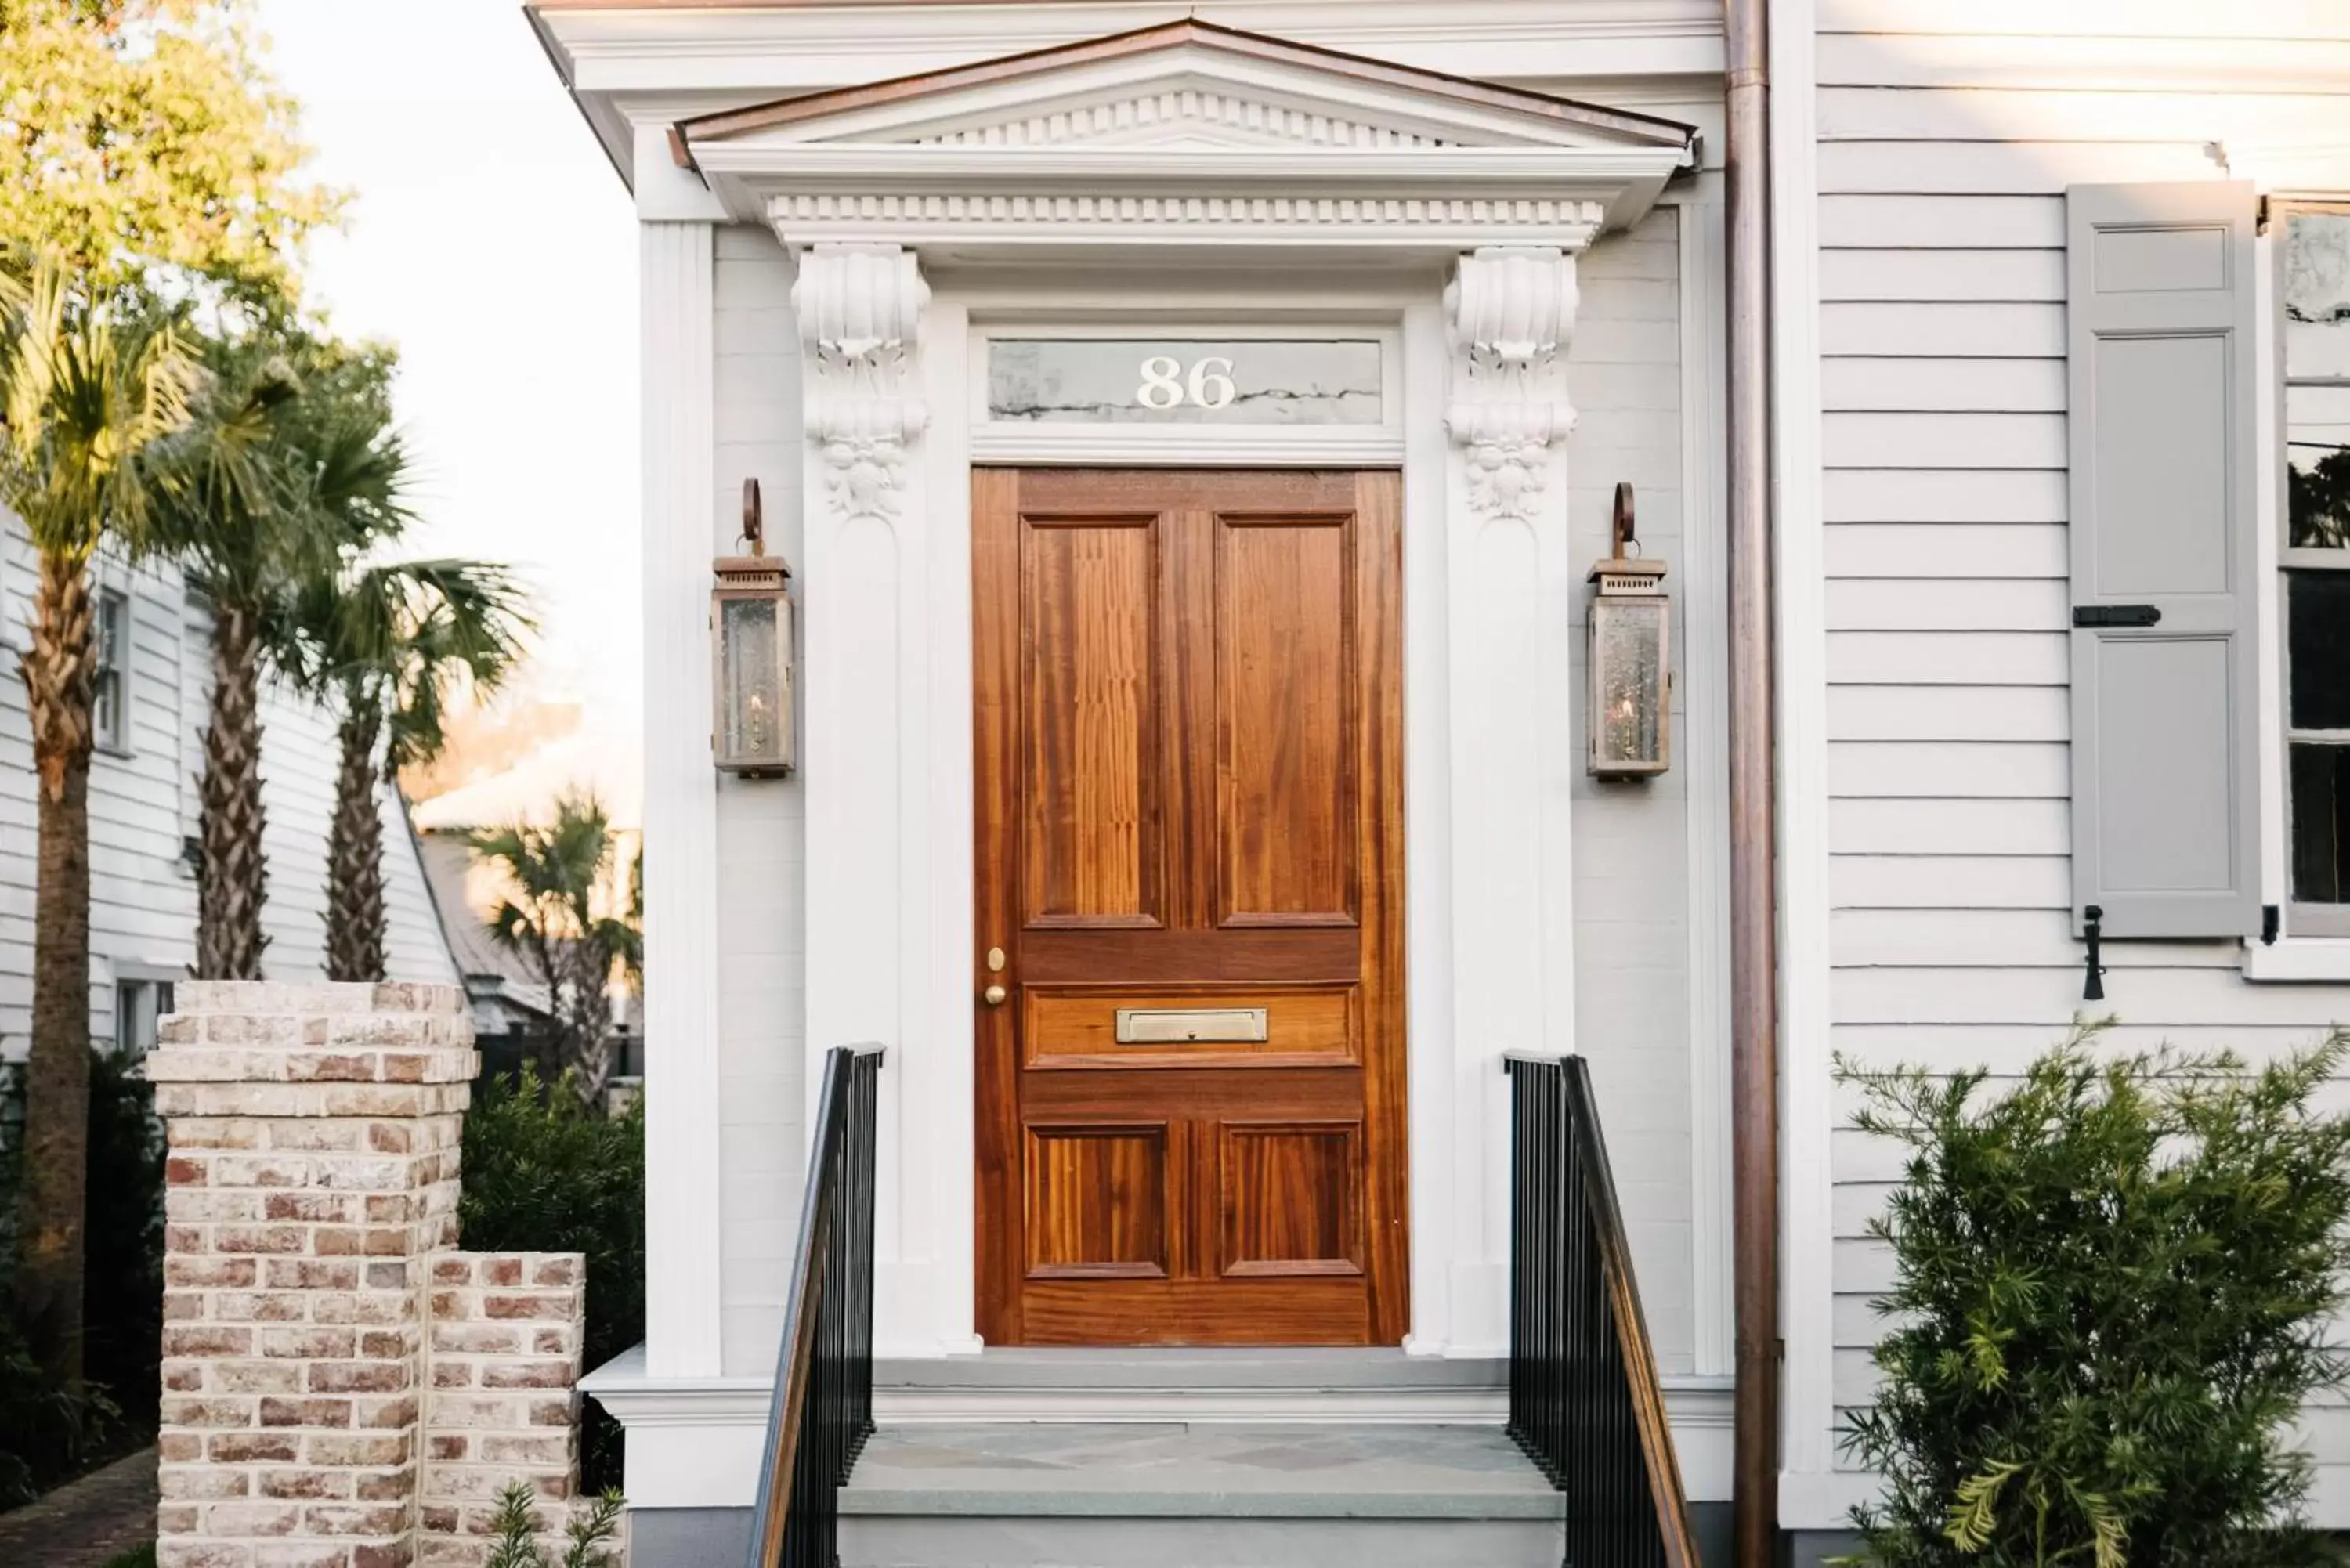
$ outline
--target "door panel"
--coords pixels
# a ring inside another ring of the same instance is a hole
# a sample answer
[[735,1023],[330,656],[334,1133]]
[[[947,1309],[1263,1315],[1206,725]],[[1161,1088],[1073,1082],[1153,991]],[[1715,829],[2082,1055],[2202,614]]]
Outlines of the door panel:
[[1159,796],[1157,520],[1146,517],[1068,521],[1035,528],[1026,541],[1022,587],[1024,639],[1023,692],[1024,832],[1022,846],[1025,924],[1073,926],[1160,926],[1163,841]]
[[1216,522],[1218,785],[1222,926],[1354,923],[1354,840],[1348,728],[1352,708],[1352,600],[1346,519],[1218,518]]
[[1393,473],[977,471],[973,478],[978,930],[979,1291],[982,1334],[992,1344],[1394,1344],[1406,1324],[1398,486]]

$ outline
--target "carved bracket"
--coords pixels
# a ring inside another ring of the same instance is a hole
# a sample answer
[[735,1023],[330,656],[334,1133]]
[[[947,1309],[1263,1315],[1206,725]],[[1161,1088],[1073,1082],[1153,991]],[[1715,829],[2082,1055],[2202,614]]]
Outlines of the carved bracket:
[[1482,516],[1530,522],[1542,507],[1549,483],[1551,447],[1574,429],[1576,415],[1566,397],[1564,363],[1578,299],[1573,259],[1562,251],[1546,248],[1492,248],[1461,256],[1444,298],[1453,363],[1452,392],[1446,416],[1448,432],[1463,452],[1471,506]]
[[893,522],[900,513],[910,445],[927,425],[929,410],[917,393],[920,314],[930,296],[914,254],[898,245],[824,245],[804,252],[793,294],[806,361],[806,431],[824,464],[827,489],[837,521],[873,517]]

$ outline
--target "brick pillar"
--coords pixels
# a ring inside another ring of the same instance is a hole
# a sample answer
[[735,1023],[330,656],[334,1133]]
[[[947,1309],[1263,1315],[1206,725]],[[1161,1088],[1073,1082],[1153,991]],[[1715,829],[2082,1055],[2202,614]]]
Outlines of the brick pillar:
[[[561,1532],[577,1480],[577,1381],[581,1370],[584,1327],[583,1260],[579,1253],[448,1253],[432,1258],[419,1562],[428,1568],[473,1568],[486,1560],[490,1525],[499,1490],[519,1480],[551,1504],[539,1510],[548,1535]],[[560,1561],[561,1544],[549,1541],[548,1560]]]
[[184,982],[146,1066],[169,1137],[158,1562],[161,1568],[402,1568],[414,1559],[421,1438],[420,1397],[431,1254],[454,1244],[461,1126],[477,1062],[463,992],[441,986]]

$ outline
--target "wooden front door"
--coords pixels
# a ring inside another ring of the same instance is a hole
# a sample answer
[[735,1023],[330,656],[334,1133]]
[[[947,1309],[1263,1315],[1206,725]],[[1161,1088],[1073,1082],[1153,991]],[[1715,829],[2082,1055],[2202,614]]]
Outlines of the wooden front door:
[[1407,1324],[1399,483],[1395,472],[981,471],[973,475],[977,819],[978,1288],[982,1335],[993,1345],[1399,1344]]

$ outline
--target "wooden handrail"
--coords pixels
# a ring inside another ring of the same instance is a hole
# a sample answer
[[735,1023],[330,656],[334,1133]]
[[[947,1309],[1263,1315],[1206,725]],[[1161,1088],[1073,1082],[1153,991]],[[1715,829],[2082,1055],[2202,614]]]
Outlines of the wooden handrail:
[[1578,1568],[1699,1568],[1672,1435],[1586,1064],[1578,1057],[1538,1057],[1512,1053],[1504,1061],[1512,1081],[1513,1241],[1509,1433],[1567,1497],[1567,1560]]
[[808,1170],[748,1557],[748,1568],[835,1568],[838,1492],[870,1430],[875,1114],[881,1047],[837,1047],[827,1053]]

